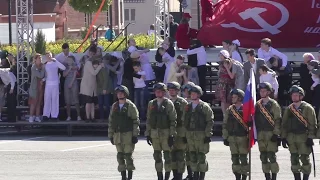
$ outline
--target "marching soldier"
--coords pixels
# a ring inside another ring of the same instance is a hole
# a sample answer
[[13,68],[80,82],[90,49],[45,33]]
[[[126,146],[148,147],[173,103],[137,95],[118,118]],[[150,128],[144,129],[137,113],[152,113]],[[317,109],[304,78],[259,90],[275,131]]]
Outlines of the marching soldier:
[[316,117],[314,109],[310,104],[302,100],[304,96],[304,90],[300,87],[295,85],[290,88],[289,92],[291,96],[292,103],[285,109],[282,120],[282,126],[281,132],[282,140],[282,144],[284,148],[289,148],[291,155],[291,169],[294,175],[295,180],[301,180],[301,172],[303,175],[303,180],[308,180],[310,175],[311,171],[310,155],[313,144],[314,146],[313,140],[316,135]]
[[[192,101],[190,97],[190,92],[189,92],[191,88],[192,87],[196,85],[194,83],[189,81],[189,82],[181,87],[181,90],[185,99],[186,99],[188,103]],[[187,171],[188,175],[187,176],[184,180],[191,180],[193,179],[193,175],[192,170],[190,166],[190,154],[188,150],[188,146],[186,146],[186,159]]]
[[[132,154],[135,148],[135,145],[138,141],[138,136],[140,131],[139,128],[139,123],[140,125],[139,118],[138,110],[135,105],[135,104],[131,102],[128,98],[129,94],[128,88],[124,86],[119,86],[115,88],[115,92],[118,99],[119,100],[112,105],[112,109],[109,116],[108,132],[108,136],[112,144],[116,146],[117,151],[118,171],[121,172],[122,180],[132,180],[132,174],[135,169],[133,162]],[[128,172],[128,179],[126,176],[126,169]]]
[[162,151],[164,158],[165,180],[168,180],[170,176],[172,159],[171,158],[171,149],[174,143],[174,138],[176,134],[177,113],[176,112],[173,103],[169,99],[165,97],[167,90],[166,85],[162,83],[158,83],[154,85],[153,89],[155,93],[156,99],[150,101],[148,105],[147,118],[145,135],[146,135],[148,144],[153,146],[154,152],[153,156],[155,161],[155,168],[157,172],[158,180],[163,180],[163,172]]
[[249,154],[248,141],[249,143],[248,134],[249,127],[243,120],[243,106],[242,102],[245,94],[241,89],[234,89],[230,92],[232,99],[232,105],[228,107],[224,116],[222,134],[223,132],[224,145],[228,146],[230,147],[232,164],[232,170],[235,175],[236,180],[246,180],[248,173],[250,169],[248,162],[248,152]]
[[187,141],[184,134],[185,134],[185,127],[183,127],[183,122],[182,115],[185,108],[185,107],[188,103],[185,99],[179,96],[178,95],[178,94],[180,90],[180,84],[177,82],[171,82],[167,84],[167,85],[170,97],[171,97],[171,101],[173,102],[177,115],[177,127],[176,125],[177,136],[176,136],[172,151],[172,169],[174,177],[174,180],[182,180],[182,174],[184,173],[186,164],[185,163],[185,150]]
[[281,123],[281,109],[279,105],[276,100],[270,98],[270,94],[272,93],[272,88],[271,84],[267,82],[263,82],[258,85],[258,87],[261,99],[256,103],[255,110],[255,122],[258,135],[258,144],[260,153],[260,157],[262,164],[262,169],[265,175],[266,180],[271,180],[271,176],[270,171],[272,174],[272,180],[276,180],[277,174],[279,171],[279,166],[276,160],[276,152],[278,152],[278,147],[281,143],[280,133]]
[[193,180],[204,180],[205,174],[208,170],[208,163],[206,159],[206,155],[209,151],[210,147],[209,144],[211,141],[213,122],[214,115],[212,110],[210,106],[206,103],[201,100],[200,101],[200,97],[203,93],[200,86],[193,86],[190,90],[192,102],[187,105],[184,112],[183,117],[186,129],[186,133],[187,143],[190,154],[190,164],[194,175]]

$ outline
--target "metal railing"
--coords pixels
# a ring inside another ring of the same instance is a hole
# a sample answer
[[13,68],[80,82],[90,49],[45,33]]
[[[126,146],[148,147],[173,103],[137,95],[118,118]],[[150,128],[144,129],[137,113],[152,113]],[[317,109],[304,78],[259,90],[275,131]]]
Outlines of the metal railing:
[[[116,40],[123,32],[125,33],[125,37],[113,51],[114,51],[122,44],[125,39],[127,43],[128,38],[128,34],[127,30],[128,26],[132,24],[133,25],[136,23],[131,23],[131,22],[127,24],[124,28],[125,29],[122,29],[111,43],[106,47],[104,51],[108,51],[107,50]],[[126,47],[127,49],[127,45],[128,45],[126,42]]]
[[[92,38],[88,38],[90,37],[96,32],[96,40],[97,42],[99,38],[99,34],[98,31],[99,33],[99,28],[104,25],[100,24],[97,28],[92,31],[89,36],[86,40],[84,40],[74,52],[75,53],[77,53],[80,47],[82,47],[84,43],[85,43],[89,40],[87,39],[91,39]],[[83,51],[86,52],[87,50],[90,46],[89,46]]]

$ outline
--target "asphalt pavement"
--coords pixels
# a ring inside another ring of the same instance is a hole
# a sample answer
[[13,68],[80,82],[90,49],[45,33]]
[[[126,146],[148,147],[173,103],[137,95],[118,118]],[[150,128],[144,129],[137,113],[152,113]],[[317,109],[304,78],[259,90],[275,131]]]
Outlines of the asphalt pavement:
[[[120,174],[117,172],[116,149],[105,136],[79,136],[71,137],[52,135],[30,134],[24,135],[8,134],[2,133],[0,136],[0,179],[3,180],[105,180],[121,180]],[[211,149],[207,157],[209,164],[209,171],[206,175],[206,180],[235,180],[231,170],[231,160],[229,148],[223,145],[220,137],[212,138]],[[134,175],[134,180],[156,180],[156,173],[154,168],[153,149],[147,144],[145,138],[140,138],[133,155],[136,168]],[[290,156],[289,152],[281,147],[277,154],[280,167],[279,180],[292,180],[293,178],[290,168]],[[263,180],[264,176],[262,172],[257,145],[252,149],[252,180]],[[318,178],[311,177],[310,180],[314,180],[320,178],[320,147],[317,140],[314,147],[316,158],[316,163],[318,166]]]

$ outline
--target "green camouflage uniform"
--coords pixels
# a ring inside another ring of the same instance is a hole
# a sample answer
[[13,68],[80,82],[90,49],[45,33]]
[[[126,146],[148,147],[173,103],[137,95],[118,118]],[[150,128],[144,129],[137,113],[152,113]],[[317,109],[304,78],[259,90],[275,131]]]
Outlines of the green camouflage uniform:
[[[289,109],[290,106],[285,109],[282,120],[282,125],[281,134],[282,138],[287,140],[289,146],[289,150],[291,154],[291,169],[294,174],[302,172],[303,174],[308,175],[311,173],[310,155],[311,151],[311,147],[308,147],[306,144],[308,138],[314,139],[316,135],[316,117],[314,109],[309,103],[302,101],[300,107],[296,108],[302,115],[307,122],[307,127],[298,119],[296,115],[291,112],[293,111]],[[302,164],[301,166],[299,160],[300,160]]]
[[[277,139],[274,141],[271,140],[273,136],[280,137],[281,119],[281,109],[279,105],[275,100],[270,98],[270,100],[265,104],[263,104],[262,99],[258,101],[255,107],[255,123],[257,131],[258,144],[260,153],[260,159],[262,163],[262,169],[264,173],[269,174],[269,173],[276,174],[279,172],[279,166],[276,160],[276,152],[278,152],[278,144],[280,139]],[[266,117],[266,114],[270,115],[269,120],[271,121],[270,123]],[[261,110],[259,107],[260,102],[264,108]],[[264,111],[264,113],[262,112],[260,111]]]
[[140,131],[139,128],[139,123],[140,125],[138,110],[133,102],[127,99],[126,102],[120,110],[119,102],[115,102],[112,107],[109,117],[108,132],[108,137],[113,139],[114,143],[116,147],[117,151],[118,171],[122,172],[126,170],[130,171],[135,170],[135,165],[134,167],[133,161],[132,154],[136,146],[132,142],[132,137],[137,137]]
[[151,100],[148,105],[147,118],[145,136],[149,136],[152,140],[152,144],[154,151],[153,155],[155,162],[155,167],[157,172],[163,172],[162,150],[163,151],[165,172],[170,172],[172,169],[171,149],[168,144],[168,140],[169,136],[176,136],[176,126],[177,114],[175,110],[174,106],[171,100],[164,98],[163,102],[158,107],[157,99]]
[[188,103],[185,109],[183,119],[185,119],[184,124],[186,128],[186,136],[188,144],[188,148],[190,153],[190,165],[193,172],[208,172],[208,163],[206,159],[206,155],[209,151],[210,148],[209,143],[204,143],[204,139],[212,136],[213,119],[214,117],[213,112],[210,106],[206,103],[200,100],[200,102],[193,110],[192,103]]
[[223,139],[228,141],[231,153],[232,167],[232,169],[233,173],[238,174],[247,175],[250,169],[248,162],[248,158],[247,157],[249,152],[248,145],[249,140],[248,138],[248,134],[247,125],[245,124],[242,125],[234,116],[231,111],[233,107],[242,118],[243,116],[243,112],[242,105],[239,109],[235,108],[235,105],[231,105],[226,111],[224,115],[223,125],[222,127]]
[[186,164],[185,161],[185,153],[186,145],[183,141],[183,137],[185,136],[185,128],[183,125],[183,121],[182,116],[186,105],[188,104],[186,100],[181,97],[178,96],[176,100],[173,102],[174,104],[177,115],[177,127],[176,125],[177,136],[176,136],[172,151],[172,168],[173,170],[177,170],[178,173],[184,173]]

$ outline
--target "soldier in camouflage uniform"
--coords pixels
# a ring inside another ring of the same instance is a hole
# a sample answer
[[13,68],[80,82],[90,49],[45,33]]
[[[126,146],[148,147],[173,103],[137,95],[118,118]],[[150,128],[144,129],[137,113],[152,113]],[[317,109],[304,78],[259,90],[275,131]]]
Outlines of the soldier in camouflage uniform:
[[176,132],[177,114],[174,106],[171,100],[165,97],[167,90],[166,85],[162,83],[158,83],[154,85],[153,89],[155,93],[156,99],[150,101],[148,105],[147,118],[145,135],[146,135],[148,144],[153,146],[154,152],[153,156],[155,161],[155,167],[157,172],[158,180],[163,180],[163,172],[162,151],[164,158],[165,180],[169,179],[172,168],[171,149],[174,143],[174,137],[176,136]]
[[[188,83],[182,86],[181,89],[182,93],[184,97],[187,101],[189,104],[191,101],[190,94],[189,90],[190,92],[191,87],[195,86],[196,85],[192,82],[188,82]],[[190,152],[188,150],[188,146],[186,146],[186,159],[187,171],[188,175],[187,176],[184,180],[193,180],[193,175],[192,170],[190,166]]]
[[203,94],[202,90],[200,86],[193,86],[190,90],[192,102],[187,105],[183,114],[184,124],[186,128],[186,133],[187,143],[190,153],[191,168],[194,175],[193,180],[204,180],[205,174],[208,170],[208,163],[206,159],[206,154],[209,152],[212,133],[213,124],[213,120],[214,116],[211,107],[207,103],[200,100],[201,95]]
[[224,145],[228,146],[230,147],[232,164],[232,170],[235,175],[236,180],[246,180],[248,173],[250,169],[248,162],[248,158],[247,157],[249,152],[248,145],[249,140],[248,137],[248,132],[249,128],[247,124],[243,120],[243,106],[242,102],[244,97],[244,92],[240,89],[234,89],[230,92],[232,99],[232,105],[228,107],[224,116],[222,134],[223,132]]
[[272,92],[272,87],[269,82],[259,83],[258,87],[261,99],[256,103],[255,110],[255,122],[258,136],[258,144],[260,153],[260,157],[262,164],[262,169],[265,174],[266,180],[271,180],[271,176],[270,171],[272,174],[272,180],[276,180],[277,174],[279,171],[279,166],[276,160],[276,152],[278,152],[278,147],[281,143],[280,133],[281,123],[281,109],[279,105],[276,100],[272,99],[269,97]]
[[[109,116],[108,131],[108,136],[112,144],[116,146],[117,151],[118,171],[121,172],[122,180],[131,180],[133,171],[135,167],[133,163],[132,153],[134,153],[135,145],[138,141],[138,136],[140,131],[139,128],[139,115],[138,110],[134,104],[130,100],[126,98],[129,97],[129,92],[126,86],[119,86],[114,89],[118,99],[119,100],[112,105],[112,109]],[[128,177],[126,177],[126,170],[128,170]]]
[[310,175],[311,171],[310,155],[312,146],[314,145],[313,140],[316,136],[316,117],[314,109],[309,103],[302,101],[304,94],[304,90],[300,87],[295,85],[290,88],[289,92],[291,96],[292,103],[285,109],[282,120],[281,128],[282,144],[285,149],[289,145],[289,150],[291,154],[291,169],[294,175],[295,180],[301,180],[301,172],[303,175],[303,180],[308,180]]
[[185,135],[185,127],[183,126],[183,122],[182,115],[185,108],[185,107],[188,103],[185,99],[179,96],[178,95],[178,94],[180,90],[180,84],[177,82],[171,82],[167,84],[168,89],[171,100],[174,104],[177,115],[177,127],[176,125],[177,136],[176,136],[172,151],[172,169],[174,177],[174,180],[182,180],[182,174],[184,173],[186,164],[185,163],[185,153],[186,143],[187,141]]

